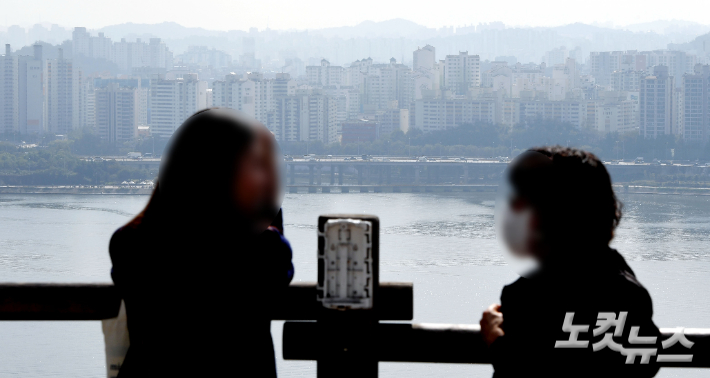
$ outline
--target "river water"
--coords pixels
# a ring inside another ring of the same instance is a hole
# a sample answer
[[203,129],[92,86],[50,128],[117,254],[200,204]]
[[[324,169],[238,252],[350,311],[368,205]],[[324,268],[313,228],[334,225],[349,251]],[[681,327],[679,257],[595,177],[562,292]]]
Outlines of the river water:
[[[493,223],[494,193],[352,193],[348,194],[288,194],[284,201],[286,235],[292,241],[297,281],[316,281],[316,221],[319,214],[350,212],[376,214],[381,219],[381,281],[414,282],[415,304],[415,322],[456,323],[477,323],[483,308],[498,300],[502,286],[516,278],[496,241]],[[2,195],[0,199],[0,282],[110,282],[110,262],[106,248],[112,232],[145,206],[148,196]],[[625,205],[625,214],[613,245],[627,258],[641,282],[649,289],[654,301],[656,323],[662,327],[710,327],[710,197],[627,195],[621,198]],[[0,322],[0,377],[98,377],[105,374],[102,332],[100,322]],[[491,366],[380,363],[380,377],[490,377]],[[315,377],[315,363],[281,360],[281,322],[274,322],[273,329],[280,377]],[[659,377],[710,377],[710,370],[664,369]]]

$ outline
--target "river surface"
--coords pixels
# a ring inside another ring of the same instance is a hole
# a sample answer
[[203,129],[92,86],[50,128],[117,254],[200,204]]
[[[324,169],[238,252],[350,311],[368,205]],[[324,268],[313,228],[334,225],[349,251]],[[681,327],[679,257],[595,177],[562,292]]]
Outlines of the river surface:
[[[414,282],[415,304],[415,322],[458,323],[477,323],[483,308],[498,300],[502,286],[516,278],[495,238],[493,218],[495,196],[489,193],[386,193],[378,194],[353,193],[349,194],[288,194],[284,202],[286,234],[293,246],[297,281],[316,281],[316,221],[319,214],[350,212],[376,214],[381,219],[381,281]],[[0,282],[110,282],[110,264],[107,247],[112,232],[127,221],[145,205],[148,196],[52,195],[1,195],[0,200]],[[621,198],[625,205],[625,214],[613,245],[627,258],[641,282],[649,289],[654,301],[655,321],[660,327],[710,327],[710,197],[638,195],[626,195]],[[0,377],[105,377],[103,338],[100,322],[0,322]],[[380,363],[380,377],[490,377],[491,366]],[[315,377],[315,363],[281,360],[281,322],[274,322],[272,329],[281,377]],[[661,370],[660,377],[710,377],[710,370]]]

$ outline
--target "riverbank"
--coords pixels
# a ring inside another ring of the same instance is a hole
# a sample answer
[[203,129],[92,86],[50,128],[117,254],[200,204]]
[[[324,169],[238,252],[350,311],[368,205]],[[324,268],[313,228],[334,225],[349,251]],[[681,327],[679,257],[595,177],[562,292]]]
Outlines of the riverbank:
[[[371,192],[378,193],[437,192],[497,192],[497,185],[342,185],[290,185],[285,189],[289,193],[367,193]],[[0,194],[51,194],[74,195],[150,195],[154,188],[147,186],[0,186]],[[700,196],[710,196],[710,187],[701,188],[685,187],[668,187],[644,185],[626,185],[618,184],[613,186],[618,193],[635,194],[675,195]]]
[[640,194],[674,195],[708,196],[710,196],[710,188],[679,187],[661,187],[641,185],[613,185],[615,190],[617,193]]
[[0,194],[52,194],[75,195],[150,195],[153,190],[151,187],[132,187],[110,186],[0,186]]

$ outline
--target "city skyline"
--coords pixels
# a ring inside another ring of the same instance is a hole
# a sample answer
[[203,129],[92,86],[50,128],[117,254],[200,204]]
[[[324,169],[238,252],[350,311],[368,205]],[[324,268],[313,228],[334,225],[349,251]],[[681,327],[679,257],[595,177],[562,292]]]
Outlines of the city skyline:
[[670,35],[609,29],[576,24],[557,28],[509,28],[501,22],[435,30],[402,19],[385,22],[311,33],[264,30],[213,32],[171,24],[146,25],[126,24],[95,30],[80,25],[70,29],[36,26],[26,29],[16,26],[0,32],[0,43],[5,44],[5,54],[0,57],[0,96],[7,100],[0,110],[0,130],[7,135],[52,135],[62,139],[77,129],[88,130],[111,146],[130,145],[146,138],[168,139],[191,113],[213,106],[237,109],[265,124],[281,142],[319,141],[326,145],[372,142],[412,130],[425,133],[450,130],[469,124],[503,126],[510,133],[539,119],[564,124],[599,138],[612,134],[633,134],[649,140],[674,135],[691,144],[710,142],[710,109],[704,104],[710,72],[709,32],[687,30]]

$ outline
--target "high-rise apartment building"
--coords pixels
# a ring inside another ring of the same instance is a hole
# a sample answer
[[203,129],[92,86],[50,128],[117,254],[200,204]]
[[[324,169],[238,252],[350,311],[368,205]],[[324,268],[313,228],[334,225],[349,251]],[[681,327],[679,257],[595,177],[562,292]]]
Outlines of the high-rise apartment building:
[[[136,95],[138,99],[137,116],[137,120],[136,121],[139,126],[145,126],[149,125],[148,111],[149,107],[149,97],[150,80],[137,77],[131,77],[129,78],[96,78],[89,80],[92,86],[86,86],[87,90],[91,90],[105,88],[112,84],[117,84],[121,88],[136,89]],[[88,102],[92,101],[87,95],[86,100]],[[84,107],[88,111],[89,107]]]
[[647,75],[645,71],[631,70],[621,70],[617,71],[614,71],[611,76],[611,89],[618,92],[622,91],[627,92],[639,92],[641,80]]
[[340,66],[331,66],[327,60],[323,59],[319,66],[306,66],[306,74],[309,86],[310,85],[331,86],[344,84],[344,69]]
[[710,139],[710,65],[701,65],[699,64],[695,66],[693,74],[687,74],[683,76],[683,86],[682,84],[683,102],[682,107],[684,111],[682,125],[681,135],[686,141],[707,143]]
[[198,66],[203,67],[212,67],[216,69],[222,69],[230,67],[232,63],[232,57],[228,54],[222,51],[212,48],[211,50],[206,46],[189,46],[186,52],[177,57],[181,62],[181,64]]
[[360,94],[358,89],[352,86],[332,86],[321,89],[323,94],[333,99],[337,102],[337,122],[340,124],[347,120],[356,118],[360,111]]
[[392,57],[389,64],[378,64],[368,65],[361,78],[361,82],[360,86],[362,111],[366,113],[373,113],[379,109],[388,109],[393,107],[392,103],[396,102],[396,107],[408,109],[410,103],[414,101],[414,77],[411,69],[403,64],[398,64],[396,60]]
[[673,82],[678,87],[682,86],[682,76],[687,73],[693,73],[694,67],[697,62],[697,58],[695,55],[689,54],[683,51],[659,50],[655,50],[641,53],[646,57],[646,61],[647,67],[662,66],[668,67],[668,75],[678,79]]
[[269,118],[268,114],[274,111],[278,97],[296,95],[296,82],[287,74],[277,74],[275,79],[264,79],[260,73],[250,73],[243,77],[233,74],[226,75],[223,81],[214,81],[212,95],[213,106],[227,107],[241,111],[265,124]]
[[361,88],[365,77],[368,73],[370,69],[373,65],[373,60],[370,58],[366,58],[368,59],[357,60],[351,64],[347,69],[346,78],[346,84],[357,88]]
[[444,86],[448,89],[458,94],[466,94],[470,87],[475,87],[480,86],[480,57],[477,55],[469,55],[468,52],[461,52],[457,55],[447,55],[445,60],[444,73]]
[[0,57],[0,98],[2,102],[0,105],[0,132],[7,133],[19,132],[18,119],[18,103],[19,99],[18,92],[18,59],[12,55],[11,46],[7,43],[5,46],[5,54]]
[[43,66],[42,45],[33,45],[34,51],[33,56],[21,56],[17,57],[17,97],[18,131],[22,134],[31,134],[36,133],[40,134],[45,131],[44,118]]
[[78,115],[79,127],[95,130],[96,126],[96,98],[94,81],[88,78],[79,82],[80,89],[75,93],[75,97],[80,97],[81,101],[77,104],[80,109],[75,114],[75,119]]
[[415,101],[414,110],[414,127],[425,132],[449,129],[457,127],[463,124],[471,124],[480,122],[487,123],[495,123],[496,119],[496,102],[488,99],[424,99]]
[[337,100],[328,96],[317,94],[298,94],[300,95],[280,97],[276,99],[276,110],[270,115],[267,125],[279,141],[321,141],[326,144],[338,142],[337,119]]
[[215,107],[226,107],[238,110],[256,118],[257,111],[255,102],[256,90],[256,86],[255,81],[243,79],[238,75],[234,74],[230,74],[225,76],[224,80],[213,82],[212,100]]
[[171,136],[175,131],[186,119],[197,111],[207,108],[207,82],[198,80],[196,74],[186,74],[181,79],[169,80],[159,78],[151,79],[149,104],[151,113],[150,128],[152,135],[166,138]]
[[420,70],[418,69],[430,70],[434,69],[435,65],[437,64],[436,59],[436,55],[435,48],[428,44],[422,48],[419,48],[413,52],[413,70]]
[[99,136],[110,143],[120,143],[132,140],[137,136],[139,112],[140,112],[140,97],[138,88],[122,87],[117,83],[109,83],[106,87],[100,88],[95,91],[96,127],[96,131]]
[[92,36],[82,27],[76,27],[72,33],[73,52],[74,56],[83,56],[96,59],[101,59],[116,63],[120,71],[129,73],[136,69],[151,68],[160,72],[165,72],[173,67],[173,54],[160,38],[150,38],[147,44],[139,38],[132,42],[128,42],[125,38],[116,43],[102,33],[98,33],[98,36]]
[[569,52],[565,46],[560,46],[562,47],[555,48],[545,53],[544,60],[547,66],[553,66],[559,64],[564,64],[569,56]]
[[627,92],[620,92],[614,91],[612,92],[604,92],[604,97],[595,103],[595,117],[594,122],[591,126],[598,131],[604,133],[627,133],[634,132],[638,133],[637,126],[637,111],[636,113],[637,102],[629,98]]
[[586,102],[581,100],[550,101],[526,99],[511,99],[504,102],[512,103],[513,120],[513,124],[523,123],[528,120],[541,119],[572,124],[579,129],[583,128],[586,123],[587,116]]
[[45,67],[45,103],[46,127],[48,132],[57,135],[67,135],[73,130],[74,120],[73,112],[74,110],[74,97],[73,93],[75,85],[73,76],[74,70],[71,60],[64,58],[62,49],[58,49],[58,55],[57,59],[47,60]]
[[91,37],[85,27],[75,27],[72,33],[72,44],[73,52],[74,56],[81,55],[88,57],[92,57],[91,50]]
[[664,66],[656,66],[653,70],[653,74],[642,79],[640,84],[639,107],[639,121],[640,135],[646,138],[655,138],[661,135],[665,135],[677,133],[675,118],[673,114],[674,108],[674,77],[669,75],[668,67]]
[[644,71],[648,66],[646,62],[646,56],[633,50],[628,51],[596,52],[590,52],[589,62],[590,71],[595,80],[595,84],[609,88],[612,84],[612,74],[616,71],[624,71],[628,70],[635,71]]

